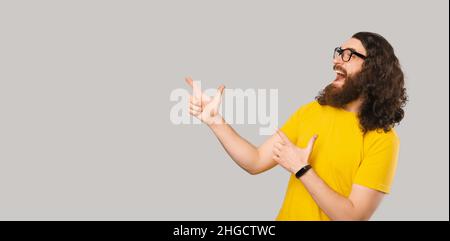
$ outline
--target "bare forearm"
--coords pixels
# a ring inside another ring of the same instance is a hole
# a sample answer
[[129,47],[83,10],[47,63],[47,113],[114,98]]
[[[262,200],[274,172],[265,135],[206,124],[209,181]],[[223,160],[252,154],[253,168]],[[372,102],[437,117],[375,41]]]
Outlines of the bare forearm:
[[249,173],[254,174],[257,172],[256,167],[259,156],[257,148],[243,138],[229,125],[221,118],[220,122],[209,126],[224,148],[229,155],[238,165]]
[[358,215],[352,202],[347,198],[343,196],[336,192],[325,183],[317,174],[312,168],[300,178],[300,179],[317,204],[327,215],[330,219],[335,220],[360,220],[366,218]]

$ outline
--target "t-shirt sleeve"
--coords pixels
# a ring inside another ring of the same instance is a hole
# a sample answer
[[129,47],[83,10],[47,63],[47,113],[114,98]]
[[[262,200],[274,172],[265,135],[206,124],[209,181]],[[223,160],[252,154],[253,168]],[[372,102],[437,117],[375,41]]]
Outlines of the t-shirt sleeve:
[[362,161],[354,179],[354,183],[386,193],[389,193],[392,184],[396,169],[398,159],[399,145],[399,138],[393,129],[388,132],[380,134],[381,133],[375,134],[372,139],[367,141],[368,145],[367,150],[365,146],[365,153]]

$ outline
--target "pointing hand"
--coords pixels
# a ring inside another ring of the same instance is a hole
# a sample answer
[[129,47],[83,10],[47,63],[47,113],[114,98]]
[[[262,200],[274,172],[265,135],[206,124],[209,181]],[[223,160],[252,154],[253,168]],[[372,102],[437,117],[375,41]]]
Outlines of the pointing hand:
[[223,85],[219,86],[216,93],[214,97],[208,96],[202,92],[200,87],[197,82],[192,80],[190,77],[186,77],[185,80],[188,85],[192,87],[193,91],[193,95],[190,96],[189,110],[191,115],[193,115],[204,123],[209,125],[221,123],[222,118],[219,114],[219,109],[223,93],[225,87]]

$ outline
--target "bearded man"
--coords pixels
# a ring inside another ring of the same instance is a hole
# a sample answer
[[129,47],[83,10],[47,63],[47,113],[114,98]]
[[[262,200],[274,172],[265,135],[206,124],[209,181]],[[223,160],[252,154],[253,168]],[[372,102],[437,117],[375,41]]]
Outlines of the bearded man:
[[259,147],[253,145],[237,134],[231,126],[227,124],[218,111],[224,87],[219,87],[217,94],[213,98],[206,96],[190,78],[185,79],[194,89],[189,105],[190,113],[208,125],[232,159],[242,168],[252,175],[258,174],[280,165],[291,174],[283,204],[275,220],[369,220],[385,195],[389,193],[396,170],[399,148],[399,138],[394,128],[404,117],[404,107],[408,99],[404,86],[404,76],[397,58],[392,47],[385,38],[378,34],[367,32],[360,32],[355,34],[347,41],[334,49],[333,60],[333,67],[337,77],[316,96],[315,100],[300,107],[275,134],[270,137]]

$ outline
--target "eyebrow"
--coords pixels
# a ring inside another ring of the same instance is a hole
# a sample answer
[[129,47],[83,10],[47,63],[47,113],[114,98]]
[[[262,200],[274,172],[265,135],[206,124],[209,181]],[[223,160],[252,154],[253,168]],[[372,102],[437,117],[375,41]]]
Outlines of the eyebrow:
[[358,51],[353,48],[343,48],[341,45],[341,49],[350,49],[351,50],[359,53],[359,51]]

